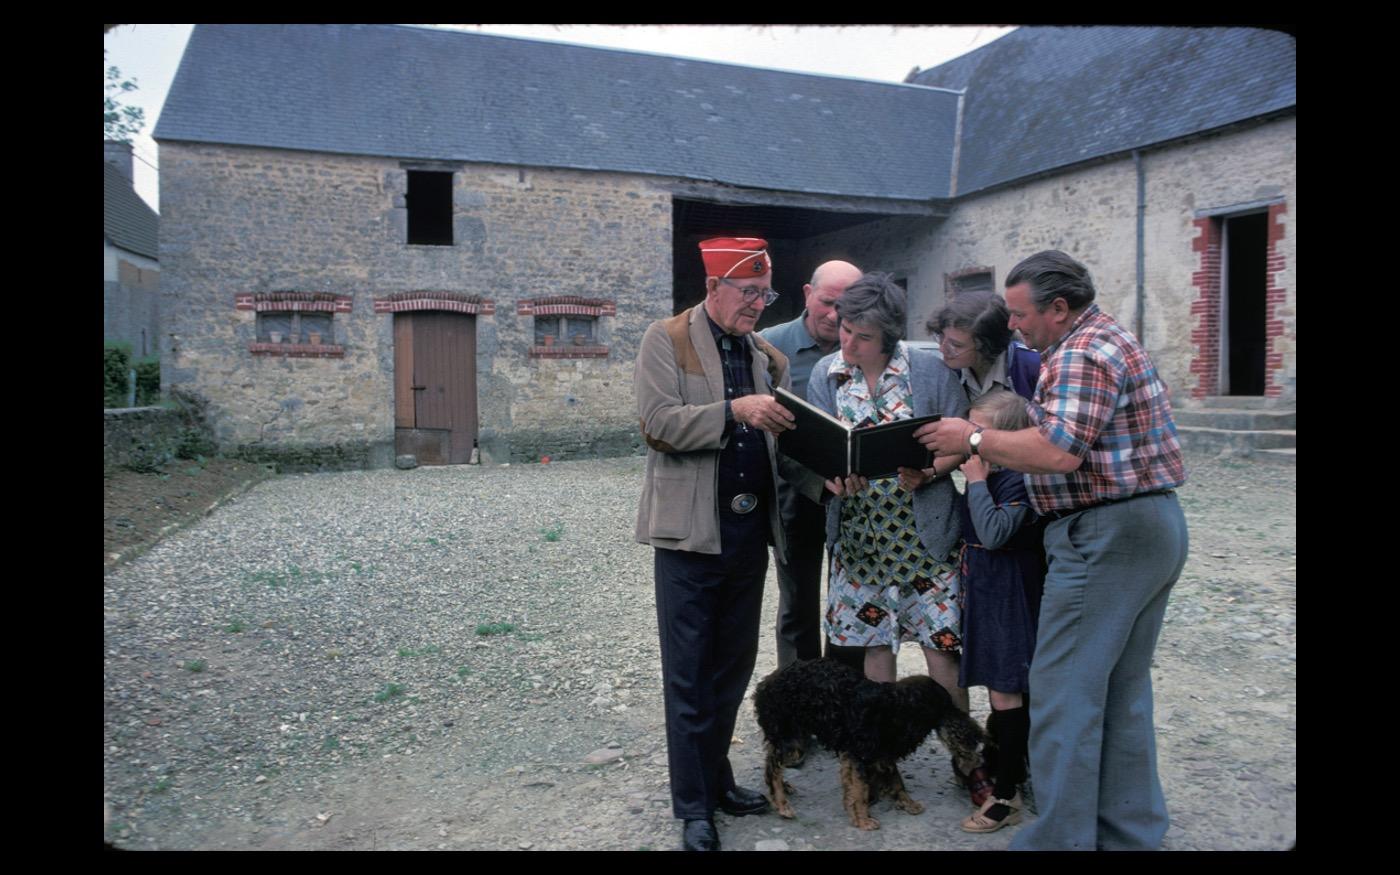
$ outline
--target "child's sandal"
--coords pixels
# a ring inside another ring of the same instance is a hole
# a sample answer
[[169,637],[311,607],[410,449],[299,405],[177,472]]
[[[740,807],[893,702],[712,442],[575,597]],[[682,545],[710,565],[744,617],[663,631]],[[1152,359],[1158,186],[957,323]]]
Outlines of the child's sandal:
[[1018,794],[1012,799],[989,798],[980,806],[979,811],[962,820],[961,827],[964,831],[972,833],[987,833],[994,832],[1005,826],[1019,823],[1022,816],[1020,795]]

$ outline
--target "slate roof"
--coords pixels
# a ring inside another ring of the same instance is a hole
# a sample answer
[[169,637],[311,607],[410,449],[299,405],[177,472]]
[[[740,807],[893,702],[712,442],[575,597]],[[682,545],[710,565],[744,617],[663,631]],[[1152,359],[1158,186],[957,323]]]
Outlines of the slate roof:
[[158,258],[158,235],[159,217],[134,190],[132,183],[119,171],[111,165],[104,162],[104,237],[114,245],[134,253],[154,259]]
[[1259,116],[1296,108],[1296,44],[1292,36],[1279,32],[1240,28],[1104,27],[1022,27],[977,50],[912,77],[913,82],[966,91],[956,194],[960,195],[1079,162],[1163,142]]
[[921,200],[948,197],[958,95],[922,86],[800,74],[654,55],[461,32],[388,25],[198,25],[194,30],[154,132],[156,139],[260,146],[323,152],[617,171],[663,175],[782,191]]

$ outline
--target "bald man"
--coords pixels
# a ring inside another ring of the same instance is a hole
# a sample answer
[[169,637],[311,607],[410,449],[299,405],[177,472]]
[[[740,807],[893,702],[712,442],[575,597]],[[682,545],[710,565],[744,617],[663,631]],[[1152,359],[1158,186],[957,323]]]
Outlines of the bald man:
[[[778,564],[779,602],[776,632],[779,668],[801,659],[814,659],[821,656],[821,577],[825,531],[825,514],[823,508],[783,482],[779,484],[780,503],[788,550],[788,562]],[[846,261],[833,260],[821,264],[804,287],[805,310],[792,321],[767,328],[759,334],[788,357],[793,393],[805,399],[810,371],[818,360],[836,349],[838,342],[838,322],[835,306],[846,288],[861,277],[862,271]],[[828,645],[828,655],[848,660],[856,668],[863,670],[864,658],[863,649]]]

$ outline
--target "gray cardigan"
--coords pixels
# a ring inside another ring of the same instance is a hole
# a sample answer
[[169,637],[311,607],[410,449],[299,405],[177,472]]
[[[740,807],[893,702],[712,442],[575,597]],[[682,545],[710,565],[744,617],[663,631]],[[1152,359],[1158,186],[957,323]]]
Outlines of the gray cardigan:
[[[961,418],[966,418],[969,405],[957,373],[949,368],[932,352],[905,346],[909,362],[914,414],[920,416],[935,414]],[[941,561],[952,552],[958,541],[960,525],[956,509],[957,492],[950,478],[944,476],[914,491],[913,503],[917,529],[926,551]],[[836,386],[834,377],[827,373],[840,352],[823,357],[813,368],[808,386],[808,401],[837,416],[835,405]],[[826,542],[834,545],[839,529],[841,498],[832,498],[827,507]]]

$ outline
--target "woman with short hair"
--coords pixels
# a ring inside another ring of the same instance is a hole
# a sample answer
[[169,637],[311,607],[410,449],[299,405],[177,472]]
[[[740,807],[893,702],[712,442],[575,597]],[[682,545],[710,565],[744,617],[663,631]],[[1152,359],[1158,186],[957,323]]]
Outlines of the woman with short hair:
[[957,371],[969,402],[1000,386],[1027,399],[1031,399],[1040,369],[1040,355],[1013,338],[1013,331],[1008,327],[1009,312],[1003,299],[992,292],[965,292],[951,299],[928,319],[925,327],[938,341],[945,365]]

